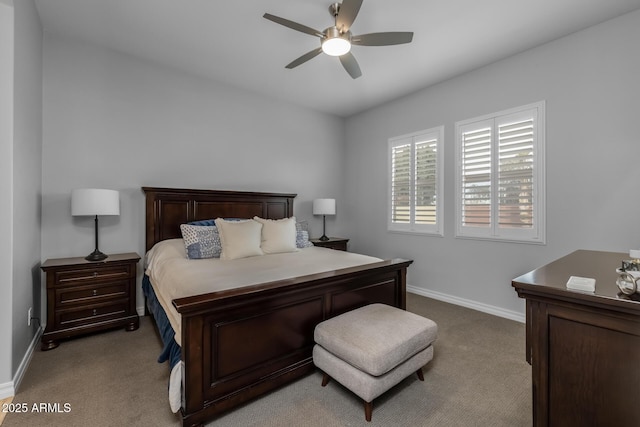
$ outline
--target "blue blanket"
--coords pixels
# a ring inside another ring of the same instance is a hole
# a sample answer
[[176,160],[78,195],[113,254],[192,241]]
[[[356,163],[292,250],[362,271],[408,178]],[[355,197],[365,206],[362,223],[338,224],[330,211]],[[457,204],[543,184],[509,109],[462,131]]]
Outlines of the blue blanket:
[[181,349],[174,338],[175,333],[163,308],[159,302],[156,296],[148,276],[145,274],[142,281],[142,287],[148,309],[155,319],[163,344],[163,349],[158,359],[158,363],[163,363],[168,360],[170,371],[181,359]]

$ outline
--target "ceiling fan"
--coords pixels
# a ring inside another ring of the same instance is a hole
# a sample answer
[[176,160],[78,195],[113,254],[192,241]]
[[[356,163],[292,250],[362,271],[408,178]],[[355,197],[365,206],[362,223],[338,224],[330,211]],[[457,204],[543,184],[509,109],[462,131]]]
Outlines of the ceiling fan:
[[362,4],[363,0],[343,0],[342,3],[332,3],[329,7],[330,14],[335,20],[335,24],[322,31],[320,31],[284,18],[265,13],[263,17],[277,23],[295,30],[320,38],[321,46],[303,55],[286,65],[287,69],[292,69],[308,61],[323,52],[331,56],[337,56],[345,69],[354,80],[362,75],[359,65],[350,50],[352,45],[369,46],[383,46],[410,43],[413,37],[413,32],[384,32],[355,35],[351,33],[350,28],[356,17]]

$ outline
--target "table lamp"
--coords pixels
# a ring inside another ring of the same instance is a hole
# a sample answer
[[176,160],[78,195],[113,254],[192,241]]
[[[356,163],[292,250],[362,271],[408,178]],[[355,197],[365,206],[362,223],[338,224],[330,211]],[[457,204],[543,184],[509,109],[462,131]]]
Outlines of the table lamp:
[[313,215],[323,215],[323,236],[318,240],[325,241],[330,240],[326,235],[326,215],[335,215],[335,199],[315,199],[313,202]]
[[98,215],[119,215],[119,192],[114,190],[100,189],[74,189],[72,192],[71,202],[72,206],[72,216],[95,216],[95,251],[84,258],[89,261],[101,261],[109,256],[99,251],[98,246]]

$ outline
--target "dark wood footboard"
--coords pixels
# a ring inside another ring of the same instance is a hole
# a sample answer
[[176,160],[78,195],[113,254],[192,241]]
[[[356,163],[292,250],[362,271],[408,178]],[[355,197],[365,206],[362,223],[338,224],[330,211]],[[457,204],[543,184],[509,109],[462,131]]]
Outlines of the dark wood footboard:
[[406,309],[406,269],[413,261],[391,260],[373,264],[264,284],[240,290],[210,294],[175,300],[174,305],[182,317],[182,346],[185,365],[184,389],[185,401],[182,414],[184,426],[200,425],[217,415],[313,371],[312,354],[314,328],[319,322],[349,310],[374,302],[383,303]]

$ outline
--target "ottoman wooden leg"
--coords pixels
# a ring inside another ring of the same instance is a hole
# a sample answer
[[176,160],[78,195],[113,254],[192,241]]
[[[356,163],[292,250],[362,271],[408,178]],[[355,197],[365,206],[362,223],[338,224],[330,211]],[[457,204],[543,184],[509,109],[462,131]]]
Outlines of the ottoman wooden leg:
[[424,381],[424,378],[422,368],[419,368],[417,371],[417,375],[420,381]]
[[365,418],[367,422],[370,422],[372,417],[372,412],[373,406],[372,402],[364,402]]
[[323,372],[323,377],[321,386],[324,387],[328,384],[330,380],[330,376],[328,374],[324,373]]

